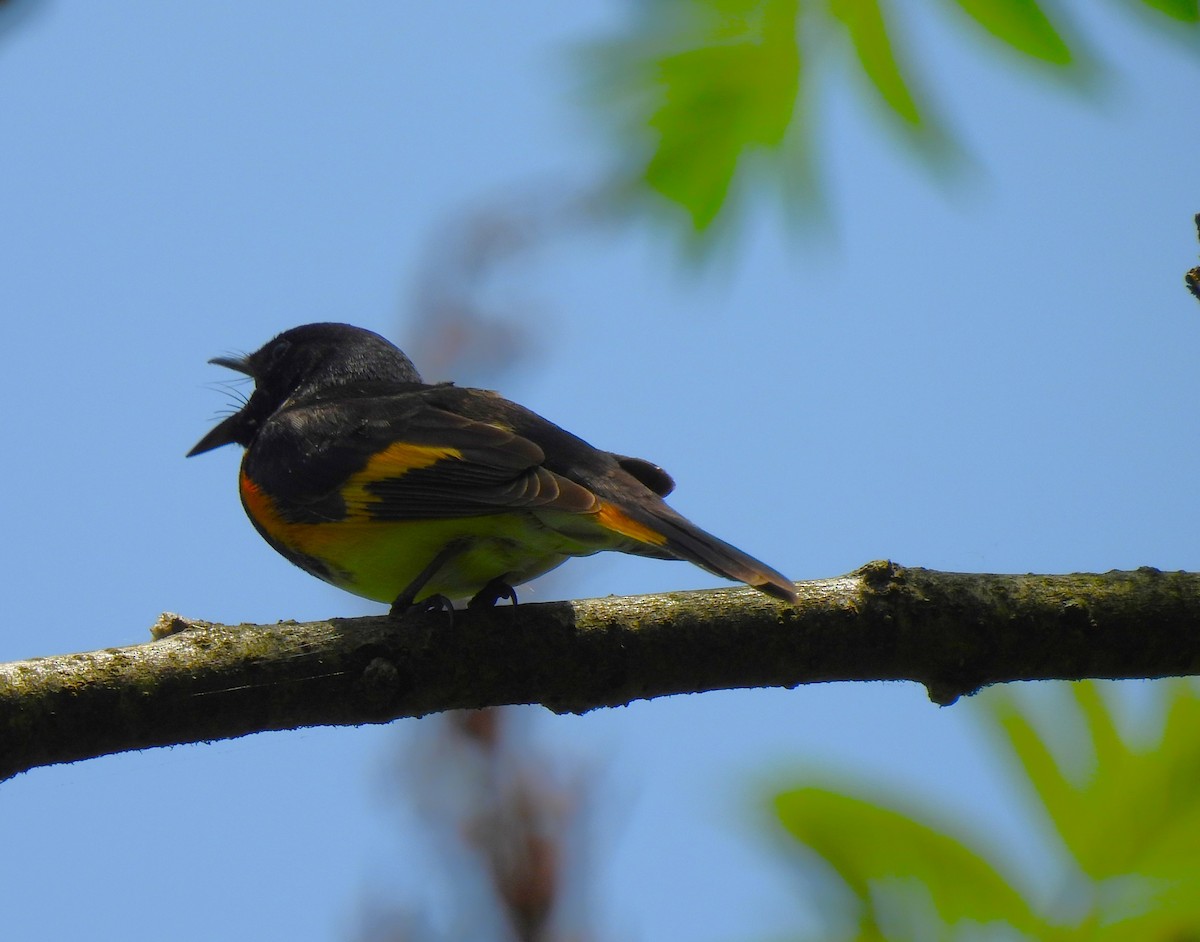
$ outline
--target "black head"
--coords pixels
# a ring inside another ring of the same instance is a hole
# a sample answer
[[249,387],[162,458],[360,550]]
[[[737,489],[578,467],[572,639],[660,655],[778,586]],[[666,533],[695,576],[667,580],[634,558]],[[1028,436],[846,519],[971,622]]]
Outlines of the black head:
[[421,377],[406,355],[379,334],[346,324],[320,323],[301,326],[285,331],[247,357],[218,357],[208,361],[246,374],[255,380],[255,390],[242,409],[219,424],[188,453],[189,457],[229,443],[249,445],[263,422],[288,401],[319,398],[347,387],[384,383],[422,383]]

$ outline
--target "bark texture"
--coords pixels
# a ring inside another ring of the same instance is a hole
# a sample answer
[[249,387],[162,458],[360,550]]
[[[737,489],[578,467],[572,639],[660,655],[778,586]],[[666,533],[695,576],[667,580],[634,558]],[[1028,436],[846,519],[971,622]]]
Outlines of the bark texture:
[[235,737],[254,732],[311,726],[374,723],[450,709],[538,702],[557,712],[577,712],[682,692],[848,680],[913,680],[925,685],[933,701],[945,705],[988,684],[1014,680],[1159,677],[1200,673],[1200,574],[1153,570],[1065,575],[1002,575],[946,573],[875,562],[843,577],[798,583],[801,601],[795,608],[743,588],[499,607],[491,610],[342,619],[314,622],[226,626],[164,614],[155,628],[156,639],[141,645],[0,664],[0,780],[34,767],[147,747]]

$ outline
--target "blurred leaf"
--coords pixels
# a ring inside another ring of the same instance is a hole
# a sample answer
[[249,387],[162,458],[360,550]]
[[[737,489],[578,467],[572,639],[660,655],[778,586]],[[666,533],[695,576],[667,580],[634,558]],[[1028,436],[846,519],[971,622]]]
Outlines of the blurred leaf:
[[[1130,794],[1129,806],[1123,811],[1135,822],[1140,821],[1146,838],[1135,864],[1141,872],[1167,878],[1185,875],[1200,881],[1200,730],[1200,696],[1187,682],[1176,682],[1167,686],[1168,694],[1166,717],[1161,740],[1156,749],[1138,758],[1138,763],[1155,773],[1144,777],[1141,789]],[[1195,912],[1200,913],[1200,896],[1194,896]]]
[[[1085,720],[1089,739],[1096,758],[1095,770],[1079,793],[1080,806],[1092,823],[1090,833],[1083,836],[1091,876],[1102,880],[1132,873],[1178,875],[1180,860],[1177,850],[1180,838],[1191,853],[1200,850],[1200,834],[1186,824],[1200,812],[1200,742],[1195,733],[1198,707],[1195,695],[1186,684],[1159,684],[1168,701],[1168,715],[1177,717],[1156,748],[1137,751],[1126,744],[1117,731],[1113,709],[1104,702],[1099,683],[1088,682],[1070,685]],[[1180,715],[1194,725],[1181,727]]]
[[[777,146],[783,139],[792,116],[800,81],[800,61],[795,32],[798,0],[768,0],[755,4],[744,4],[740,15],[720,18],[707,43],[659,59],[656,70],[662,103],[647,121],[659,140],[645,170],[645,181],[654,190],[686,208],[696,229],[706,229],[721,209],[743,153],[749,146]],[[739,4],[722,4],[726,15]]]
[[[635,166],[618,168],[619,186],[609,191],[636,198],[650,194],[683,211],[691,232],[704,238],[686,240],[694,249],[718,230],[712,225],[729,212],[730,197],[760,164],[746,158],[766,153],[775,158],[768,166],[798,217],[823,204],[810,142],[818,138],[819,97],[808,90],[820,87],[820,71],[839,67],[833,33],[844,33],[868,82],[908,133],[905,144],[915,144],[922,162],[942,179],[962,152],[937,116],[936,100],[926,93],[920,69],[927,57],[907,56],[901,38],[914,4],[878,0],[641,0],[628,6],[631,21],[622,34],[585,52],[593,103],[617,116],[622,137],[616,149]],[[958,6],[990,34],[1028,58],[1058,66],[1055,75],[1076,80],[1095,78],[1101,66],[1076,36],[1066,33],[1049,0],[955,0]],[[1124,0],[1139,7],[1149,6],[1182,23],[1200,20],[1199,0]],[[762,186],[744,190],[761,199]]]
[[[1099,685],[1085,682],[1071,684],[1070,689],[1084,719],[1089,743],[1095,759],[1095,769],[1077,793],[1076,799],[1083,829],[1074,848],[1089,876],[1099,879],[1130,872],[1148,823],[1144,817],[1131,824],[1126,816],[1129,793],[1141,790],[1141,778],[1154,771],[1154,764],[1136,762],[1117,731],[1112,714],[1101,697]],[[1096,821],[1108,821],[1108,826],[1102,830],[1096,827]]]
[[962,9],[992,35],[1019,51],[1035,58],[1058,65],[1069,65],[1072,60],[1071,49],[1035,0],[955,0]]
[[1006,691],[998,690],[988,692],[986,719],[996,724],[1002,732],[1066,846],[1086,873],[1092,873],[1097,864],[1090,857],[1090,844],[1088,837],[1092,829],[1092,823],[1087,810],[1079,800],[1079,793],[1066,776],[1064,769],[1014,696]]
[[991,690],[979,701],[987,722],[1003,733],[1002,740],[1035,789],[1074,861],[1038,874],[1044,911],[1026,900],[966,838],[856,796],[806,786],[775,797],[776,816],[790,834],[822,858],[844,885],[846,904],[857,899],[854,913],[861,939],[902,940],[1034,937],[1045,942],[1200,942],[1200,693],[1191,682],[1173,681],[1144,688],[1164,710],[1157,744],[1121,734],[1116,706],[1100,682],[1081,682],[1042,689],[1060,695],[1053,708],[1006,690]]
[[1146,942],[1151,939],[1166,942],[1200,942],[1200,883],[1193,879],[1158,889],[1148,881],[1140,881],[1140,903],[1138,910],[1106,921],[1093,937],[1102,942]]
[[1200,22],[1200,0],[1140,0],[1143,4],[1174,19],[1184,22]]
[[1034,928],[1036,920],[1022,896],[1005,881],[989,862],[958,839],[895,811],[856,797],[813,787],[806,787],[782,793],[775,798],[776,814],[786,830],[825,860],[861,901],[868,902],[874,885],[883,880],[914,880],[926,889],[939,917],[950,925],[967,919],[982,923],[1000,922],[1024,930]]
[[920,111],[905,79],[894,51],[882,11],[877,0],[830,0],[829,7],[830,13],[844,24],[849,33],[864,72],[893,111],[910,124],[917,125],[921,123]]
[[1000,726],[1063,841],[1082,871],[1097,881],[1135,872],[1176,878],[1200,859],[1200,737],[1200,699],[1188,684],[1159,684],[1167,703],[1167,718],[1158,748],[1137,753],[1118,735],[1113,711],[1100,695],[1100,684],[1085,681],[1070,686],[1087,734],[1084,745],[1095,759],[1094,769],[1078,786],[1067,779],[1061,758],[1056,758],[1036,728],[1029,711],[1007,693],[988,696],[990,718]]

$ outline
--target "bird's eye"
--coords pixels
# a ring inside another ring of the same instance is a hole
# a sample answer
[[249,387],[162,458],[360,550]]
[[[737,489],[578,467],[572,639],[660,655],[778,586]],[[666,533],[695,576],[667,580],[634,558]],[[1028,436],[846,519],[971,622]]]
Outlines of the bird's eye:
[[269,370],[277,367],[285,358],[290,350],[292,345],[290,341],[286,340],[280,340],[272,346],[268,352],[268,358],[267,369]]

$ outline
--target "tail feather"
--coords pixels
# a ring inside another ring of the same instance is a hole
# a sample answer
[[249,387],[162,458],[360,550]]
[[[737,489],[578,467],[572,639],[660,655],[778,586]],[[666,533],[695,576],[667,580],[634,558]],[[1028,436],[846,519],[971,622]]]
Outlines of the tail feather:
[[640,508],[654,522],[648,524],[665,538],[664,542],[648,548],[646,555],[662,555],[664,549],[672,556],[692,563],[715,575],[734,581],[739,581],[781,600],[796,603],[798,598],[793,582],[779,572],[724,541],[703,530],[665,505],[654,508]]
[[[606,548],[653,558],[678,559],[690,562],[720,577],[741,582],[781,600],[797,603],[798,596],[793,583],[778,571],[696,526],[656,497],[647,494],[644,501],[601,499],[592,515],[561,514],[551,527],[585,541],[594,541],[598,535]],[[579,528],[584,519],[587,527]]]

